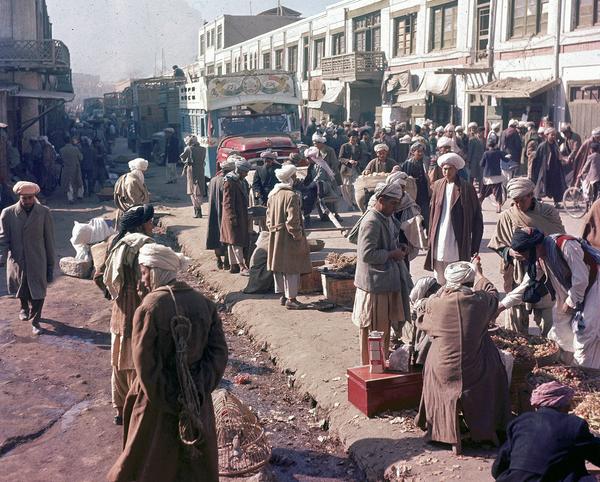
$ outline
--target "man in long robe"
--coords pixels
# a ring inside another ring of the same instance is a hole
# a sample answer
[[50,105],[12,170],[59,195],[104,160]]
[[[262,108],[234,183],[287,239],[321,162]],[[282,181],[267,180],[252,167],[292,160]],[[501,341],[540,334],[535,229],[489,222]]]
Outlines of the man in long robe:
[[428,237],[429,243],[425,264],[425,270],[434,271],[437,281],[441,284],[445,283],[444,272],[446,267],[451,263],[458,261],[469,261],[479,250],[483,232],[483,220],[481,208],[475,190],[471,184],[457,175],[458,171],[464,167],[465,163],[462,157],[452,152],[439,157],[437,161],[438,165],[442,170],[444,177],[434,183],[432,190]]
[[451,444],[458,453],[461,448],[461,436],[459,416],[463,417],[472,440],[498,443],[497,432],[505,429],[510,417],[510,402],[507,376],[498,351],[488,333],[488,325],[494,318],[498,305],[498,294],[495,288],[482,274],[480,263],[457,262],[448,265],[445,271],[446,285],[427,301],[425,314],[417,327],[433,339],[425,365],[421,403],[416,420],[419,427],[428,431],[431,440]]
[[417,188],[416,201],[421,210],[424,220],[424,226],[427,230],[429,220],[430,200],[430,190],[429,179],[424,165],[425,159],[425,149],[422,143],[416,142],[410,146],[410,157],[400,165],[400,170],[415,179]]
[[572,164],[573,168],[573,177],[571,185],[575,185],[579,178],[581,170],[585,164],[589,156],[591,144],[595,142],[597,143],[600,142],[600,127],[598,127],[593,129],[591,136],[582,143],[577,152],[573,158]]
[[53,272],[55,260],[55,244],[53,219],[49,209],[39,203],[36,197],[40,190],[39,185],[29,182],[20,181],[15,184],[13,190],[19,197],[19,202],[4,209],[0,216],[0,266],[6,264],[7,284],[9,293],[19,298],[21,307],[19,319],[23,321],[31,320],[33,334],[41,334],[40,322],[48,284],[53,280]]
[[300,197],[293,189],[297,168],[292,165],[286,165],[276,171],[276,175],[279,181],[269,195],[267,206],[266,224],[269,231],[269,237],[267,269],[273,273],[275,284],[275,293],[281,294],[281,304],[291,310],[305,308],[297,299],[300,283],[300,275],[312,271],[309,248],[302,224],[302,214]]
[[553,325],[547,337],[556,342],[562,350],[561,356],[564,362],[571,363],[571,357],[575,363],[582,366],[596,369],[600,368],[600,289],[597,258],[587,249],[587,245],[579,239],[569,235],[546,235],[536,228],[516,229],[510,247],[528,260],[530,268],[524,277],[522,283],[505,297],[502,308],[509,308],[525,301],[534,281],[539,279],[540,269],[549,278],[556,297],[553,314]]
[[[132,346],[136,377],[127,397],[124,416],[125,436],[123,451],[108,474],[109,482],[161,482],[194,481],[218,482],[218,453],[214,411],[211,394],[217,388],[224,373],[228,356],[228,349],[216,305],[185,283],[177,280],[177,272],[186,268],[187,259],[163,245],[153,244],[141,248],[139,256],[143,282],[149,292],[136,312],[133,322]],[[179,428],[180,422],[186,426],[200,431],[202,441],[184,445]],[[186,328],[187,343],[175,344],[175,336]],[[191,406],[189,398],[198,403],[199,407]],[[185,386],[181,386],[181,378],[188,380]],[[172,330],[173,323],[177,323],[178,331]],[[183,417],[185,408],[188,418]]]
[[344,200],[353,210],[357,208],[355,198],[354,186],[353,185],[362,169],[360,165],[363,154],[358,140],[360,136],[356,130],[349,133],[349,141],[341,146],[338,157],[341,164],[340,169],[343,184],[341,189]]
[[222,215],[223,191],[225,176],[235,168],[235,162],[234,158],[229,159],[221,163],[220,169],[214,177],[209,181],[208,192],[209,216],[205,242],[207,250],[214,250],[217,262],[217,269],[230,269],[229,259],[226,246],[221,242],[220,237]]
[[319,150],[320,156],[327,164],[331,169],[334,174],[335,182],[337,186],[341,186],[343,184],[340,169],[340,164],[335,151],[331,146],[327,145],[327,138],[320,134],[315,134],[312,138],[313,143],[315,147]]
[[116,208],[116,221],[117,227],[121,216],[126,211],[132,207],[149,203],[149,193],[145,183],[144,173],[148,168],[148,161],[141,158],[137,158],[129,161],[128,165],[130,172],[125,174],[120,177],[115,184],[114,191],[114,200]]
[[[520,228],[536,228],[547,234],[561,234],[565,232],[559,212],[554,207],[535,199],[533,195],[535,187],[532,181],[524,177],[511,179],[507,185],[508,196],[513,200],[512,206],[501,214],[489,243],[488,247],[498,253],[500,257],[500,269],[504,282],[504,291],[508,293],[521,284],[527,269],[526,261],[517,253],[511,249],[511,243],[515,231]],[[537,303],[524,305],[518,305],[506,310],[505,319],[505,328],[528,335],[529,323],[529,314],[533,311],[535,321],[540,328],[543,336],[547,335],[552,325],[552,308],[554,304],[550,292]]]
[[367,174],[384,173],[390,173],[396,164],[393,158],[389,156],[390,149],[388,145],[384,143],[379,143],[374,146],[374,150],[377,157],[369,162],[363,171],[363,175]]
[[[361,361],[363,365],[369,364],[368,339],[370,331],[383,331],[383,344],[386,357],[388,356],[390,339],[390,328],[395,322],[399,325],[405,320],[410,318],[410,308],[407,300],[402,299],[403,284],[411,283],[404,260],[407,250],[398,246],[399,225],[393,216],[403,196],[403,189],[396,183],[379,183],[374,194],[376,200],[374,208],[367,210],[361,221],[358,234],[357,247],[357,260],[354,284],[357,288],[352,315],[352,322],[359,328]],[[413,286],[404,286],[406,294]]]
[[281,164],[277,162],[278,157],[278,153],[269,149],[260,153],[260,158],[264,160],[263,166],[257,167],[255,171],[252,186],[253,193],[258,205],[266,206],[269,194],[277,183],[277,179],[275,175],[276,169],[280,168]]
[[83,160],[83,155],[81,151],[76,145],[79,141],[75,136],[67,140],[67,144],[60,149],[60,154],[63,164],[61,175],[61,187],[66,195],[69,203],[73,203],[76,197],[79,200],[83,198],[84,190],[80,164]]
[[561,158],[557,142],[556,141],[557,134],[555,128],[545,128],[544,133],[546,140],[540,143],[536,151],[533,166],[532,180],[536,185],[536,189],[535,194],[538,199],[545,195],[553,199],[556,208],[562,200],[563,195],[567,187],[561,163]]
[[196,136],[193,135],[188,138],[186,147],[180,157],[181,161],[183,162],[184,168],[182,175],[185,175],[187,183],[187,193],[190,197],[194,210],[194,218],[202,218],[202,210],[201,208],[206,189],[205,178],[205,165],[206,149],[199,144]]
[[118,425],[123,424],[123,409],[126,397],[136,375],[132,357],[132,324],[135,311],[140,304],[143,291],[141,284],[141,276],[138,260],[139,250],[146,244],[154,242],[152,238],[154,208],[150,205],[131,207],[121,218],[119,233],[109,240],[105,263],[97,269],[93,279],[104,292],[106,297],[113,300],[110,323],[111,341],[111,394],[112,404],[115,411],[114,422]]

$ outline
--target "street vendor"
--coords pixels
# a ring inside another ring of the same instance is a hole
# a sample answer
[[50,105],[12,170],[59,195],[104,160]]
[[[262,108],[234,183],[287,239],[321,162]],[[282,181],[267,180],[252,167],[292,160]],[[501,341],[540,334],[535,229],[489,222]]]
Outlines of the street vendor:
[[[508,196],[513,202],[509,209],[502,212],[491,237],[488,247],[500,255],[500,269],[504,282],[504,290],[508,293],[522,283],[527,267],[527,262],[518,253],[511,249],[511,243],[515,230],[519,228],[537,228],[546,234],[564,233],[564,227],[558,211],[552,206],[537,200],[533,195],[536,185],[526,177],[518,177],[510,180],[507,185]],[[548,292],[538,301],[534,303],[516,305],[506,310],[505,315],[505,328],[527,335],[529,331],[529,314],[533,311],[535,321],[541,329],[542,336],[546,336],[552,325],[552,308],[554,304],[551,294]],[[501,306],[505,303],[503,299]]]
[[374,146],[374,150],[377,157],[369,162],[363,171],[363,175],[367,175],[375,173],[387,173],[391,172],[395,164],[395,161],[389,157],[389,147],[386,143],[381,143]]
[[570,363],[571,353],[576,364],[590,368],[600,368],[600,285],[598,278],[598,251],[582,240],[569,235],[561,234],[546,235],[537,228],[524,228],[515,230],[510,247],[528,261],[528,269],[521,284],[507,295],[503,304],[506,308],[517,305],[543,288],[537,281],[539,277],[538,265],[550,281],[556,297],[553,314],[553,325],[548,334],[548,338],[557,342],[561,349],[563,361]]
[[596,480],[588,475],[586,460],[600,468],[600,440],[591,433],[588,424],[584,419],[569,413],[573,400],[574,390],[555,381],[539,385],[532,393],[531,404],[537,411],[523,413],[509,424],[507,430],[507,440],[501,448],[492,468],[492,475],[498,481],[505,482],[554,480],[559,481],[571,481]]
[[494,287],[483,275],[478,259],[476,264],[462,261],[448,265],[445,270],[446,285],[427,301],[425,314],[417,327],[433,339],[425,365],[422,397],[416,421],[420,428],[427,431],[431,440],[451,444],[456,454],[461,452],[461,434],[459,416],[462,416],[473,441],[486,441],[498,444],[497,432],[505,430],[510,417],[510,402],[507,375],[498,351],[488,333],[488,324],[494,318],[498,305],[498,293]]

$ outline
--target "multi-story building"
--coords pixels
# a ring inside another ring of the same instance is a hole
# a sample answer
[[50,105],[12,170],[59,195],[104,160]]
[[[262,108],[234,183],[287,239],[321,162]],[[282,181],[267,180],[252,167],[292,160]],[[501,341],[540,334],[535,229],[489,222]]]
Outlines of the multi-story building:
[[348,117],[358,120],[373,120],[376,115],[385,123],[391,119],[418,121],[428,117],[439,123],[502,120],[514,117],[537,121],[547,115],[556,122],[571,121],[575,129],[587,134],[593,125],[600,124],[599,106],[600,86],[600,0],[345,0],[328,7],[320,13],[245,39],[228,38],[224,29],[216,30],[223,17],[215,21],[214,39],[204,26],[200,31],[197,73],[206,75],[256,69],[285,69],[295,71],[302,85],[307,115],[330,115],[339,120]]
[[74,95],[72,86],[69,50],[63,42],[52,38],[52,25],[49,19],[45,0],[0,0],[0,121],[9,124],[9,137],[26,149],[28,145],[27,139],[47,133],[60,127],[54,124],[64,117],[58,114],[66,102],[73,100]]

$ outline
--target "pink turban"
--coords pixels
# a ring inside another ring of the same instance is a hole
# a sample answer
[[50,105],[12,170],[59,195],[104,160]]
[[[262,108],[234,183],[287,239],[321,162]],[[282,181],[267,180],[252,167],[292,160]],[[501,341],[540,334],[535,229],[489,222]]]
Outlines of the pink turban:
[[574,390],[571,388],[554,381],[537,386],[537,388],[533,390],[531,398],[531,405],[534,407],[546,407],[555,408],[568,407],[570,404],[574,395]]
[[37,195],[40,191],[40,187],[36,184],[32,182],[24,181],[20,181],[15,184],[13,188],[13,192],[18,195]]

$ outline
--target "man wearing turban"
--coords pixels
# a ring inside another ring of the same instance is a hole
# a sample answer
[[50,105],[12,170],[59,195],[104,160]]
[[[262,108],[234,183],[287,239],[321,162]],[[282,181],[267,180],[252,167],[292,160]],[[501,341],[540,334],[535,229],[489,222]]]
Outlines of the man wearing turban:
[[589,156],[592,143],[600,143],[600,126],[593,129],[589,138],[585,140],[577,150],[575,155],[570,158],[572,159],[573,175],[571,185],[575,185],[580,176],[580,172],[585,164]]
[[67,142],[60,150],[60,154],[63,164],[61,175],[61,187],[67,197],[67,199],[70,204],[74,203],[75,199],[82,199],[84,194],[84,189],[81,171],[81,163],[83,160],[83,155],[80,149],[77,145],[79,141],[77,137],[66,137]]
[[445,284],[444,271],[448,264],[458,261],[468,261],[478,252],[483,234],[483,220],[481,208],[472,184],[458,176],[458,171],[464,167],[465,163],[462,157],[454,153],[448,153],[439,157],[437,162],[442,171],[444,177],[433,184],[429,222],[428,243],[429,243],[425,266],[426,270],[434,271],[436,278],[440,284]]
[[[520,285],[527,270],[527,261],[510,248],[515,230],[521,228],[536,228],[547,234],[561,234],[565,232],[559,212],[552,206],[534,198],[535,184],[526,177],[517,177],[510,180],[507,184],[508,197],[513,200],[510,208],[502,212],[487,246],[500,256],[500,269],[504,282],[504,291],[508,293]],[[533,312],[535,322],[539,325],[543,336],[546,336],[552,325],[552,311],[553,301],[549,292],[537,303],[520,304],[507,309],[505,313],[505,328],[528,335],[529,325],[529,314]]]
[[246,179],[251,167],[250,163],[240,155],[229,156],[235,163],[235,170],[227,174],[224,179],[221,226],[220,231],[220,242],[226,245],[232,273],[238,273],[248,277],[249,273],[245,258],[244,250],[250,246],[250,231],[248,210],[249,204],[249,193],[250,189]]
[[264,162],[263,166],[258,167],[255,171],[252,186],[254,195],[259,205],[266,206],[269,194],[277,183],[277,178],[275,174],[276,169],[280,168],[281,164],[277,161],[278,157],[278,153],[271,150],[261,152],[260,157]]
[[[401,202],[404,194],[402,186],[397,183],[381,183],[376,186],[374,196],[376,200],[373,208],[366,211],[360,223],[357,242],[357,260],[354,283],[357,289],[352,314],[352,321],[359,329],[361,364],[369,365],[368,339],[370,331],[378,331],[383,333],[384,352],[387,359],[389,353],[390,333],[392,324],[398,326],[400,332],[404,321],[410,319],[410,308],[408,300],[408,292],[413,287],[404,259],[407,254],[406,248],[399,247],[398,240],[400,229],[399,223],[393,216]],[[402,292],[407,296],[403,301]]]
[[187,187],[187,193],[190,197],[194,210],[194,218],[202,218],[202,210],[201,208],[206,189],[205,176],[205,165],[206,149],[200,145],[195,135],[187,137],[186,144],[187,144],[179,159],[183,162],[184,168],[182,175],[186,175]]
[[130,172],[122,175],[115,183],[114,192],[114,200],[116,208],[116,222],[117,226],[123,213],[134,206],[145,204],[149,202],[149,193],[145,183],[144,173],[148,168],[148,161],[141,158],[137,158],[129,161],[128,165]]
[[297,300],[298,291],[300,286],[300,274],[312,272],[308,243],[303,228],[301,202],[300,197],[293,189],[297,168],[292,165],[285,165],[275,172],[279,181],[269,195],[267,203],[267,209],[266,222],[269,233],[269,241],[267,253],[267,269],[273,273],[275,284],[275,292],[281,294],[281,304],[290,310],[301,309],[305,306]]
[[340,169],[340,164],[335,151],[331,146],[327,145],[327,140],[323,135],[319,134],[315,134],[312,139],[315,147],[319,150],[320,156],[330,168],[334,175],[336,185],[339,186],[343,185]]
[[343,184],[341,189],[343,197],[346,202],[352,209],[356,209],[355,193],[353,184],[358,176],[365,166],[361,166],[361,161],[363,157],[362,149],[359,140],[359,135],[357,131],[350,131],[348,136],[349,140],[341,146],[339,153],[339,158],[341,165],[341,172]]
[[507,439],[498,454],[492,468],[492,475],[498,481],[504,482],[515,481],[554,480],[566,481],[593,480],[586,468],[586,460],[600,468],[600,440],[591,433],[587,422],[578,416],[569,413],[573,401],[574,389],[554,381],[537,386],[532,393],[531,404],[537,411],[523,413],[509,424],[506,433]]
[[[169,248],[158,244],[147,244],[139,250],[139,261],[142,281],[148,293],[134,314],[132,336],[132,356],[136,376],[127,396],[124,418],[126,430],[123,450],[106,477],[110,482],[151,480],[168,482],[181,481],[219,482],[218,452],[214,410],[211,395],[222,379],[228,358],[228,348],[216,305],[184,282],[177,280],[177,273],[187,267],[187,258]],[[200,440],[194,441],[197,433]]]
[[381,143],[375,145],[374,149],[376,156],[376,158],[370,161],[365,168],[362,175],[368,174],[381,173],[390,173],[396,163],[389,155],[390,147],[385,143],[381,142]]
[[461,416],[469,430],[469,437],[474,441],[486,441],[498,444],[497,432],[504,431],[510,418],[510,404],[508,379],[498,351],[488,333],[488,324],[494,320],[498,304],[498,292],[482,274],[480,261],[474,258],[473,262],[461,261],[449,264],[445,269],[446,285],[426,301],[425,314],[417,323],[417,328],[426,333],[432,340],[425,365],[422,396],[416,422],[421,429],[427,430],[431,440],[451,444],[457,453],[461,452],[461,432],[459,420]]
[[114,423],[118,425],[123,424],[123,412],[127,393],[135,376],[132,354],[132,324],[135,311],[141,302],[141,296],[144,292],[140,284],[141,276],[138,260],[139,251],[145,245],[154,242],[152,238],[154,208],[147,204],[132,207],[125,212],[121,218],[119,233],[108,239],[106,260],[103,265],[96,269],[94,280],[108,299],[113,299],[110,323],[111,341],[111,386],[112,404],[115,411]]
[[559,207],[559,204],[562,200],[565,191],[567,187],[561,163],[561,157],[558,146],[556,129],[549,127],[544,130],[545,140],[538,145],[533,162],[531,179],[536,184],[535,197],[540,198],[547,196],[553,199],[555,207]]
[[425,147],[420,143],[416,142],[410,147],[409,158],[400,165],[400,170],[415,179],[417,190],[415,202],[419,205],[423,216],[425,230],[428,226],[430,203],[430,188],[429,179],[427,176],[425,166],[428,162],[425,156]]
[[17,203],[4,209],[0,215],[0,266],[6,265],[8,292],[20,300],[21,310],[18,318],[23,321],[31,320],[33,334],[41,333],[40,323],[48,283],[52,281],[55,261],[55,244],[53,219],[50,210],[40,204],[36,197],[40,190],[39,185],[21,180],[15,184],[13,191],[20,198]]

